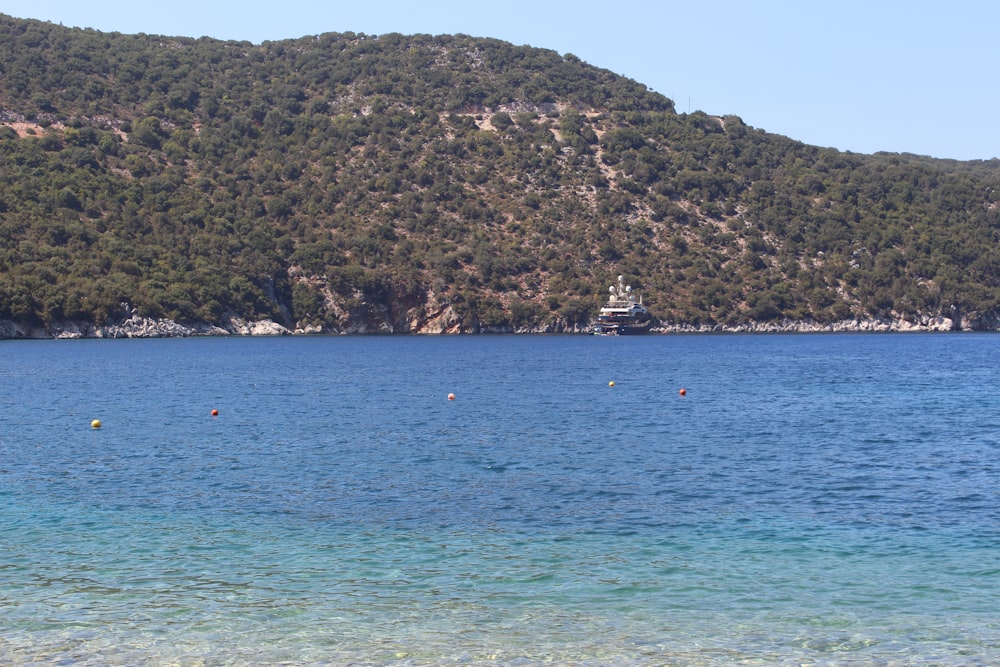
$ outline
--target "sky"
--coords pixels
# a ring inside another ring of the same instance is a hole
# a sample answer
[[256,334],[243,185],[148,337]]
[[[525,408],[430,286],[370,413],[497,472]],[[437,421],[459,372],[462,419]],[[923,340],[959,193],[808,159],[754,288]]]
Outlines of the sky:
[[748,125],[814,145],[859,153],[885,151],[963,160],[1000,158],[1000,2],[989,0],[679,0],[614,1],[604,0],[442,0],[285,0],[266,2],[255,0],[86,0],[0,0],[0,14],[110,32],[139,33],[266,42],[331,32],[426,34],[464,34],[554,50],[635,80],[673,99],[677,111],[740,116]]

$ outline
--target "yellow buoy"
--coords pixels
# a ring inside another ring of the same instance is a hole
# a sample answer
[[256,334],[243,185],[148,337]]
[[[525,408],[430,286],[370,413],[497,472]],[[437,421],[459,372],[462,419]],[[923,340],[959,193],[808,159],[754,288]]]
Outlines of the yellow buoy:
[[102,424],[100,420],[96,419],[92,420],[91,425],[93,429],[97,429],[101,428]]
[[615,382],[613,381],[611,381],[608,383],[609,387],[613,387],[615,386]]

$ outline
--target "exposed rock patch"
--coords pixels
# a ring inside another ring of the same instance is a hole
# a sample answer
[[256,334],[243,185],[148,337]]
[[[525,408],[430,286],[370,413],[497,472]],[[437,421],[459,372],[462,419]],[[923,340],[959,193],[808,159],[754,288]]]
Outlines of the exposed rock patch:
[[67,321],[54,323],[47,326],[36,326],[9,320],[0,320],[0,339],[67,339],[90,338],[151,338],[242,335],[258,336],[291,334],[287,328],[268,320],[248,323],[234,318],[224,327],[203,323],[180,324],[171,320],[147,318],[134,315],[119,322],[99,327],[89,323]]

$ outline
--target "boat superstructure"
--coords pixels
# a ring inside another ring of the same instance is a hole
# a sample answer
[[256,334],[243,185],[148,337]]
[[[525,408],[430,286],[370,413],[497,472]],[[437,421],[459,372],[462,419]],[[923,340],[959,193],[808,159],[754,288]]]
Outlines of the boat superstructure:
[[609,286],[609,297],[607,302],[600,310],[597,323],[594,329],[594,334],[607,335],[626,335],[643,334],[648,332],[652,321],[648,310],[642,303],[642,297],[629,286],[625,282],[624,276],[619,275],[617,285]]

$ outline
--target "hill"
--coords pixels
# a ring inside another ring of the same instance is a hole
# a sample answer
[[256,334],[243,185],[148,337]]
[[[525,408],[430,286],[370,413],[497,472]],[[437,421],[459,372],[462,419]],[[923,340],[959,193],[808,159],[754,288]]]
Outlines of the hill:
[[633,81],[553,51],[464,36],[329,34],[258,44],[81,30],[0,15],[0,314],[9,336],[131,331],[122,322],[162,320],[195,325],[197,331],[250,330],[250,323],[268,319],[290,330],[336,332],[585,331],[616,274],[638,287],[664,330],[818,328],[885,322],[928,328],[996,329],[1000,320],[1000,161],[960,162],[897,154],[860,155],[819,148],[749,127],[739,117],[676,113],[672,101]]

